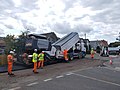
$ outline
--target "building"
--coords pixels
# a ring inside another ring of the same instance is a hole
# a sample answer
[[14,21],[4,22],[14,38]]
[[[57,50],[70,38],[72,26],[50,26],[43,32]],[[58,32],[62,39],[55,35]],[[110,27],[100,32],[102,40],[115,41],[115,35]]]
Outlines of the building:
[[95,49],[97,53],[101,53],[103,56],[108,50],[108,42],[105,40],[97,40],[95,41],[90,41],[90,45],[92,49],[93,47],[94,51]]
[[48,33],[40,34],[46,36],[48,40],[52,43],[56,42],[59,38],[58,38],[54,32],[52,32]]
[[3,54],[5,49],[6,44],[5,46],[5,40],[4,42],[3,37],[0,37],[0,54]]
[[97,47],[101,47],[100,48],[104,47],[108,47],[108,42],[104,40],[97,40],[95,41],[90,41],[91,49],[92,47],[95,51],[97,48]]

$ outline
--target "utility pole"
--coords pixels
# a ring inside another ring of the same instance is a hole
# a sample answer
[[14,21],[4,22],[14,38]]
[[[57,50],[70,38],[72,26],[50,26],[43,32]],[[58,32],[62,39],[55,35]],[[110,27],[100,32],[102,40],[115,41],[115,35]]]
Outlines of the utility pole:
[[118,38],[115,39],[119,41],[120,41],[120,31],[119,34]]
[[86,38],[86,32],[85,34],[85,40]]

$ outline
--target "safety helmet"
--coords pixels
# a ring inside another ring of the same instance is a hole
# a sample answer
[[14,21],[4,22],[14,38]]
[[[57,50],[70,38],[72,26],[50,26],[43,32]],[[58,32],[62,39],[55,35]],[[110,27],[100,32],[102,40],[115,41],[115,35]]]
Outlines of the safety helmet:
[[37,52],[37,49],[34,49],[35,52]]
[[11,54],[14,54],[14,52],[12,51],[8,52]]
[[17,50],[14,49],[13,51],[15,52]]
[[44,51],[41,52],[44,53]]

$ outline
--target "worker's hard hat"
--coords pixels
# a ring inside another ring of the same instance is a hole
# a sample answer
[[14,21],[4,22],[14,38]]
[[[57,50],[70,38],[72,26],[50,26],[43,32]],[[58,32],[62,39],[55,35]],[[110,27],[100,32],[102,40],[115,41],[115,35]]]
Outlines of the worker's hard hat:
[[44,53],[44,51],[41,52]]
[[12,51],[8,52],[11,54],[14,54],[14,52]]
[[34,49],[35,52],[37,52],[37,49]]
[[14,49],[13,51],[15,52],[17,50]]
[[92,50],[94,49],[92,48],[91,48]]

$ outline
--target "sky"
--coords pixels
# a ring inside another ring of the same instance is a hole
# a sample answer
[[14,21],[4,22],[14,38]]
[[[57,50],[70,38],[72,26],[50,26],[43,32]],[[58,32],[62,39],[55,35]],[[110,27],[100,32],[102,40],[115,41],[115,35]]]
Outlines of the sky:
[[22,31],[29,30],[31,34],[32,33],[39,34],[44,33],[55,32],[57,36],[61,38],[65,35],[70,33],[71,32],[78,32],[80,38],[85,38],[85,33],[87,38],[91,41],[96,40],[103,40],[103,39],[108,41],[108,43],[116,41],[116,37],[117,38],[120,31],[120,0],[0,0],[0,37],[2,37],[8,35],[8,34],[13,35],[20,35]]

